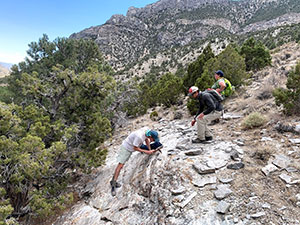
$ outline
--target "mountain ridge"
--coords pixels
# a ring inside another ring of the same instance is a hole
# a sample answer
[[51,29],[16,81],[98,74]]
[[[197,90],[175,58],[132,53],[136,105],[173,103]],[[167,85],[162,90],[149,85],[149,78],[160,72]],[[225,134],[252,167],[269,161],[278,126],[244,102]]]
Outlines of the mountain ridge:
[[0,62],[0,78],[4,77],[9,75],[11,66],[12,66],[12,64],[6,63],[4,63]]
[[[85,38],[94,40],[99,46],[104,55],[116,71],[126,69],[126,66],[141,60],[146,57],[154,59],[157,54],[172,48],[176,48],[185,46],[195,42],[210,40],[216,38],[224,39],[243,34],[266,30],[275,27],[300,23],[300,4],[295,0],[259,0],[241,1],[219,0],[204,0],[200,1],[192,0],[161,0],[141,8],[130,7],[127,12],[126,16],[122,15],[114,15],[102,25],[91,27],[77,33],[72,34],[69,38]],[[171,57],[176,55],[170,53]]]

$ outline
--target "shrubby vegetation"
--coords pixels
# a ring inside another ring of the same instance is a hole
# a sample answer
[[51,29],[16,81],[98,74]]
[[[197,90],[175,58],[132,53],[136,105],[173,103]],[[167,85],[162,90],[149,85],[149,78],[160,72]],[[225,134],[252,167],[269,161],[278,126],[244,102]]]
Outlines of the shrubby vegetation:
[[[244,79],[247,78],[246,70],[246,66],[243,58],[236,50],[232,45],[228,45],[225,50],[218,55],[213,57],[204,57],[209,51],[204,52],[200,55],[198,59],[208,58],[208,60],[203,62],[199,60],[192,63],[193,67],[191,68],[197,68],[198,70],[188,70],[188,74],[185,77],[187,80],[186,83],[197,86],[200,90],[204,91],[206,89],[211,87],[215,83],[214,76],[214,71],[221,69],[224,73],[226,78],[230,80],[230,81],[235,87],[239,87],[243,82]],[[198,105],[197,101],[190,99],[188,102],[188,108],[191,114],[196,114]],[[202,73],[197,73],[199,71]]]
[[257,41],[252,37],[247,40],[244,43],[241,48],[240,53],[242,55],[245,57],[246,69],[248,71],[253,70],[251,71],[256,71],[261,69],[265,67],[266,66],[271,65],[271,57],[269,52],[261,42]]
[[156,106],[161,104],[167,107],[169,107],[178,102],[182,93],[182,79],[178,76],[171,73],[166,73],[159,78],[158,80],[156,74],[148,74],[143,80],[136,84],[130,87],[130,92],[126,90],[126,101],[123,103],[121,105],[122,110],[126,111],[129,116],[135,116],[143,114],[147,111],[148,108]]
[[295,114],[296,115],[300,115],[300,62],[299,62],[294,70],[290,71],[288,77],[286,85],[287,88],[276,88],[273,92],[273,96],[275,97],[275,101],[278,106],[282,105],[286,114],[289,115]]
[[3,102],[7,103],[11,102],[11,97],[13,96],[13,92],[11,92],[7,86],[0,86],[0,101]]
[[204,68],[205,63],[211,59],[215,57],[213,53],[210,45],[208,45],[203,51],[203,52],[197,59],[197,60],[189,64],[187,71],[187,72],[183,78],[183,85],[186,92],[190,86],[196,85],[195,84],[197,79],[202,75]]
[[257,112],[254,112],[250,114],[243,120],[242,125],[243,129],[250,129],[254,128],[259,127],[265,124],[266,120],[266,119],[261,113]]
[[167,73],[162,76],[154,86],[150,93],[153,93],[152,96],[157,102],[157,103],[162,104],[168,107],[169,107],[177,103],[179,99],[180,95],[182,91],[182,80],[178,77],[171,73]]
[[203,90],[204,89],[211,87],[214,82],[215,82],[214,77],[214,72],[217,70],[223,70],[225,78],[227,78],[235,87],[239,87],[247,76],[246,71],[245,72],[246,66],[243,57],[238,54],[238,53],[232,45],[228,45],[225,50],[221,52],[218,56],[207,61],[204,67],[204,71],[200,77],[196,81],[196,86]]
[[38,42],[32,42],[28,51],[29,59],[13,67],[9,82],[10,95],[8,99],[13,99],[13,104],[0,103],[0,150],[1,154],[0,169],[1,187],[6,193],[2,195],[2,199],[11,203],[7,205],[6,214],[10,213],[10,204],[14,209],[14,214],[20,216],[29,214],[35,216],[46,216],[52,213],[54,209],[58,209],[73,201],[72,193],[66,193],[66,187],[72,180],[72,172],[75,168],[85,170],[102,165],[108,151],[100,145],[110,136],[112,130],[111,125],[112,114],[109,107],[113,100],[111,94],[115,86],[115,81],[111,76],[112,70],[104,61],[95,42],[84,40],[75,40],[59,38],[51,43],[45,34]]
[[10,221],[10,223],[7,219],[9,215],[10,216],[14,210],[10,203],[9,199],[6,197],[6,193],[5,189],[0,187],[0,225],[13,224],[19,224],[15,221]]

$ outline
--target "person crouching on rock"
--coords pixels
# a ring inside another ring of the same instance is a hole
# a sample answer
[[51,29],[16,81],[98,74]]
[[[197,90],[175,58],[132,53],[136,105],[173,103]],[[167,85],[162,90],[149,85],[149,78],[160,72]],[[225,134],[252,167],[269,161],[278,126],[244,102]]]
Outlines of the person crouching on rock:
[[200,105],[197,113],[191,123],[192,127],[197,121],[197,138],[191,141],[194,143],[207,143],[205,142],[214,139],[210,130],[207,125],[207,124],[213,120],[220,118],[222,114],[223,107],[220,101],[217,100],[211,93],[207,92],[203,92],[199,91],[198,87],[194,86],[192,86],[189,90],[189,91],[188,95],[194,99],[198,99]]
[[143,127],[133,132],[123,141],[119,151],[118,157],[117,159],[119,163],[116,168],[114,173],[113,178],[110,182],[112,190],[112,195],[114,196],[116,195],[116,191],[115,189],[121,186],[117,181],[120,172],[124,165],[126,161],[128,161],[132,153],[136,151],[144,153],[150,155],[154,153],[162,148],[162,144],[159,141],[158,133],[154,130],[152,130],[147,127]]

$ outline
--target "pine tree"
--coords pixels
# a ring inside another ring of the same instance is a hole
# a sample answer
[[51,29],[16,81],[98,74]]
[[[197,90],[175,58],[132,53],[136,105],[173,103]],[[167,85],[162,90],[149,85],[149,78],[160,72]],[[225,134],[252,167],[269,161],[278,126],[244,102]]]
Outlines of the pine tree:
[[269,52],[266,48],[262,43],[258,41],[258,43],[252,36],[250,39],[246,40],[243,44],[241,48],[240,54],[244,56],[245,60],[246,68],[247,72],[251,70],[256,71],[265,67],[266,66],[271,65],[271,56]]

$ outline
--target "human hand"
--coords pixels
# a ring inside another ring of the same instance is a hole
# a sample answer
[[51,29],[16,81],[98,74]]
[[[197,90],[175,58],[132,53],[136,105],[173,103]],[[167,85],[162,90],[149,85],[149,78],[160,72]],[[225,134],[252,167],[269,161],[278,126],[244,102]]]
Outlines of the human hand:
[[147,153],[146,154],[150,155],[154,153],[156,151],[154,150],[149,150],[145,152]]
[[200,120],[204,117],[204,114],[202,113],[196,118]]
[[194,118],[191,123],[191,126],[195,126],[194,125],[196,121]]

